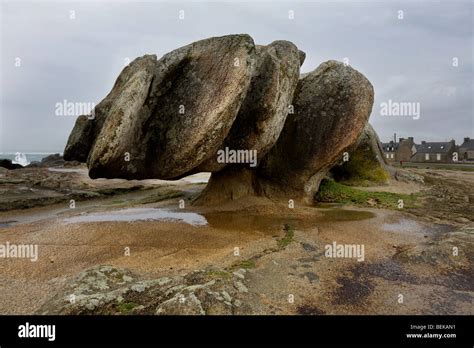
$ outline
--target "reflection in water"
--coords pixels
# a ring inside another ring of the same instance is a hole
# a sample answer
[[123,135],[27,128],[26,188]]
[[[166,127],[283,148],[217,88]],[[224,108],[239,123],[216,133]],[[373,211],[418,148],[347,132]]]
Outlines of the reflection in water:
[[213,228],[220,229],[242,231],[257,231],[271,233],[281,230],[284,224],[289,224],[298,229],[308,229],[317,226],[318,223],[345,221],[353,221],[369,219],[375,216],[372,212],[337,209],[322,210],[313,216],[292,214],[284,215],[264,214],[237,212],[214,212],[201,214],[189,212],[178,212],[160,208],[130,208],[126,209],[84,214],[70,217],[63,220],[67,223],[106,222],[127,222],[132,221],[155,220],[171,221],[182,222],[197,226],[208,225]]
[[207,223],[206,218],[199,214],[187,212],[174,212],[166,209],[150,208],[129,208],[120,210],[110,211],[99,213],[95,213],[80,215],[64,219],[66,223],[104,222],[124,222],[146,220],[158,220],[182,222],[197,226],[206,225]]
[[204,214],[210,226],[216,229],[239,231],[245,232],[248,231],[257,231],[271,233],[281,230],[284,223],[288,223],[297,226],[299,221],[295,218],[284,217],[264,214],[256,214],[229,212],[213,212]]
[[211,227],[218,229],[222,229],[244,231],[251,231],[272,232],[280,230],[284,224],[289,224],[298,229],[308,229],[317,226],[318,223],[345,221],[355,221],[373,218],[375,214],[371,212],[339,209],[331,209],[329,210],[322,210],[313,216],[292,214],[294,215],[290,215],[253,214],[238,212],[213,212],[203,214]]
[[323,215],[322,221],[326,222],[335,221],[356,221],[369,219],[375,217],[375,215],[373,212],[363,211],[352,210],[338,209],[333,209],[329,210],[321,211]]
[[83,173],[87,174],[87,169],[81,168],[57,168],[52,167],[48,168],[48,171],[54,172],[67,173]]

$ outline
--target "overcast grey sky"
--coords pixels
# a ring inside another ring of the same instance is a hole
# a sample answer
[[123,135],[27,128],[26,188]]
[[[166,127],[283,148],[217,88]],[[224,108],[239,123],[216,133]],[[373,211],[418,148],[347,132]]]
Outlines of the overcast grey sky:
[[[363,73],[374,85],[376,98],[370,121],[385,142],[395,133],[403,137],[414,136],[416,142],[454,139],[459,143],[464,136],[474,137],[473,84],[473,1],[376,2],[366,1],[271,2],[255,1],[250,2],[234,1],[225,3],[211,2],[117,2],[21,2],[1,0],[1,50],[0,152],[62,152],[75,120],[72,116],[55,116],[55,104],[62,101],[98,103],[109,91],[127,59],[150,53],[160,56],[171,50],[203,38],[239,33],[249,33],[258,44],[267,44],[275,40],[290,40],[308,55],[301,72],[312,71],[324,60],[349,58],[349,64]],[[421,117],[381,116],[381,104],[389,101],[419,103]],[[179,19],[180,10],[184,10],[184,19]],[[289,18],[289,10],[294,11],[294,19]],[[75,12],[75,19],[71,19],[71,10]],[[456,56],[458,66],[452,66]]]

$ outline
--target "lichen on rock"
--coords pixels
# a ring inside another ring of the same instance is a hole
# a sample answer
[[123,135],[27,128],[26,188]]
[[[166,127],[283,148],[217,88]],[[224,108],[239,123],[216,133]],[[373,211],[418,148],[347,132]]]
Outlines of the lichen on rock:
[[342,160],[339,165],[335,166],[331,169],[331,173],[336,181],[351,185],[368,185],[387,184],[390,179],[392,170],[384,159],[383,152],[380,141],[375,131],[371,125],[367,124],[358,142],[353,150],[348,153],[348,157],[346,161]]

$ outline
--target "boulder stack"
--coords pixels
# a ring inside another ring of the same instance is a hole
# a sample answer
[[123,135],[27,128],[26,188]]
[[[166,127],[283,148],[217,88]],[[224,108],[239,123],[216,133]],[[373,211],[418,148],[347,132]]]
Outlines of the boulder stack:
[[230,35],[198,41],[171,52],[159,59],[154,55],[146,55],[136,59],[121,72],[112,90],[95,109],[93,115],[79,116],[64,151],[64,159],[87,162],[90,178],[113,178],[140,179],[155,178],[172,180],[201,171],[212,172],[211,180],[198,201],[204,204],[236,199],[250,195],[299,200],[311,203],[320,181],[334,165],[338,164],[346,152],[353,150],[359,142],[371,112],[374,96],[372,85],[362,74],[347,65],[334,61],[325,62],[312,72],[300,78],[300,67],[306,55],[289,41],[276,41],[266,46],[256,46],[249,35]]

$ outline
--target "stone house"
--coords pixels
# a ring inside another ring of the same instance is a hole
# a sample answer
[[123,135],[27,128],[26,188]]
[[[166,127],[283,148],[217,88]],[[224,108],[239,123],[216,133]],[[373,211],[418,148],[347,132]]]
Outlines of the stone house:
[[405,162],[409,162],[414,154],[416,153],[416,148],[413,137],[406,138],[408,139],[403,138],[399,138],[399,142],[391,141],[388,143],[382,143],[383,150],[385,159],[390,162],[398,162],[402,161]]
[[407,162],[411,161],[412,157],[417,151],[416,146],[414,142],[414,138],[412,137],[408,137],[407,139],[401,138],[399,139],[399,143],[395,158],[399,162]]
[[469,139],[471,138],[467,137],[465,139],[464,137],[464,142],[459,146],[458,151],[458,160],[461,161],[474,161],[474,139]]
[[385,158],[388,162],[393,162],[397,160],[397,156],[396,156],[399,144],[399,143],[392,140],[388,143],[382,143],[383,154]]
[[416,145],[416,152],[411,158],[411,162],[424,163],[452,163],[453,154],[456,150],[455,141],[451,140],[450,142],[428,142],[422,141],[420,145]]

